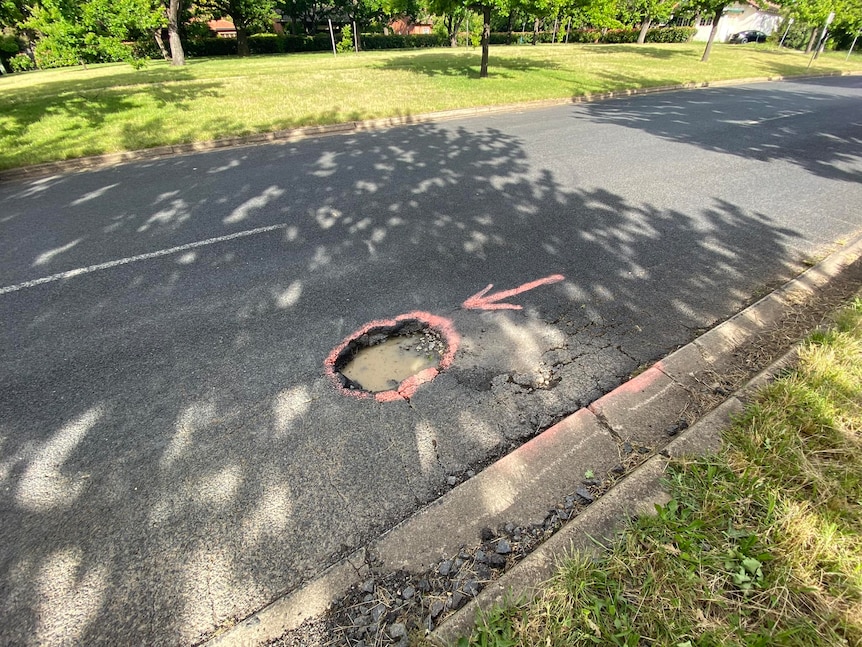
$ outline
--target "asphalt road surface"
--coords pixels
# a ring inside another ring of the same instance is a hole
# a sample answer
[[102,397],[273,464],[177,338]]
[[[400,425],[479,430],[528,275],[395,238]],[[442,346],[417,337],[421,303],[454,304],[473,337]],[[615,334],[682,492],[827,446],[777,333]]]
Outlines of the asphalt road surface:
[[[670,93],[180,157],[0,186],[0,644],[191,644],[295,588],[341,556],[383,532],[446,490],[448,476],[463,477],[621,383],[632,371],[695,337],[798,270],[801,261],[862,229],[862,77],[847,77]],[[447,319],[461,340],[452,365],[408,399],[381,402],[344,395],[324,374],[324,361],[335,347],[369,322],[417,311]],[[460,304],[490,283],[504,291],[556,273],[566,278],[508,298],[522,310],[470,311]]]

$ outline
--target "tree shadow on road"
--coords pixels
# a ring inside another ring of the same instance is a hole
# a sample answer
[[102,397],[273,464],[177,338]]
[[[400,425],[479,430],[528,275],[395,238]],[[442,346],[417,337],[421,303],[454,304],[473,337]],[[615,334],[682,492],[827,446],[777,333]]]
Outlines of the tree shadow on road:
[[[485,463],[545,426],[529,414],[539,408],[552,417],[586,404],[621,382],[634,368],[691,339],[697,330],[740,309],[764,279],[783,280],[791,270],[783,254],[798,235],[732,202],[713,200],[692,213],[667,210],[603,190],[569,185],[531,160],[526,142],[499,130],[443,124],[188,156],[24,183],[0,193],[0,237],[7,242],[0,268],[3,286],[21,286],[0,296],[0,604],[5,609],[0,642],[193,644],[298,586],[445,491],[447,474]],[[368,321],[419,309],[453,318],[465,339],[458,369],[468,369],[496,346],[501,350],[485,381],[460,379],[457,370],[426,386],[427,402],[382,404],[343,396],[322,375],[322,360],[342,339]],[[520,296],[523,311],[488,316],[464,312],[457,305],[490,281],[508,288],[551,273],[565,274],[566,282]],[[566,354],[558,368],[569,371],[553,391],[540,394],[514,384],[512,360],[551,362],[549,353]],[[604,118],[649,120],[618,107]],[[28,288],[27,280],[59,277]]]
[[[575,118],[613,124],[644,131],[666,140],[694,145],[704,149],[766,162],[788,162],[821,177],[855,183],[862,181],[862,166],[859,159],[859,140],[862,135],[857,126],[858,94],[851,89],[859,85],[859,80],[842,78],[793,81],[794,89],[777,91],[762,87],[737,87],[718,90],[700,90],[695,94],[683,92],[645,97],[630,101],[587,104],[583,107],[586,115],[577,114]],[[848,125],[856,130],[856,135],[847,137]],[[828,123],[818,118],[826,112],[830,114]],[[810,125],[813,119],[819,119],[815,128]]]

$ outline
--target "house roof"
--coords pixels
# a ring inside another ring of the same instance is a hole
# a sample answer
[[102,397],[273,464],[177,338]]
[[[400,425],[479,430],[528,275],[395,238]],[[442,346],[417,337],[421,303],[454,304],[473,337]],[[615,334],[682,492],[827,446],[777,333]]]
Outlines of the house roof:
[[208,27],[213,31],[235,31],[236,28],[233,22],[227,20],[221,19],[216,20],[211,20],[207,22]]

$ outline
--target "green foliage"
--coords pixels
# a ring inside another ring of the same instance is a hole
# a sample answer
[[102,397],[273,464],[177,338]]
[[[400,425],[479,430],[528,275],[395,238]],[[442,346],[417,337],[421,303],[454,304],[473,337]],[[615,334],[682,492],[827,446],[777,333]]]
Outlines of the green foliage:
[[11,34],[0,34],[0,58],[7,59],[16,54],[21,50],[18,38]]
[[[235,55],[237,52],[235,39],[221,38],[207,38],[191,40],[184,44],[184,50],[186,55],[190,57],[201,57],[220,56]],[[252,36],[250,41],[256,37]]]
[[693,27],[665,27],[661,28],[651,29],[647,32],[646,42],[655,43],[683,43],[691,41],[697,32],[697,29]]
[[448,45],[446,39],[437,34],[426,34],[408,35],[404,36],[392,34],[388,35],[376,34],[362,34],[362,46],[364,50],[406,49],[413,48],[417,48],[440,47]]
[[342,29],[341,34],[341,38],[336,45],[336,49],[338,53],[346,53],[354,50],[353,36],[351,27],[349,25],[345,25]]
[[10,59],[9,62],[10,68],[15,72],[21,72],[35,69],[35,64],[29,56],[25,54],[18,54]]
[[[571,30],[569,37],[569,43],[603,43],[610,44],[633,43],[637,41],[639,30],[635,29],[624,29],[606,30],[604,35],[601,30],[593,29]],[[668,27],[662,28],[650,29],[647,34],[647,42],[658,43],[682,43],[690,41],[696,32],[696,28],[686,27]],[[533,32],[512,32],[512,34],[504,33],[491,33],[491,44],[501,45],[516,44],[523,44],[531,42],[533,36]],[[538,42],[545,43],[551,43],[553,39],[553,32],[538,32]],[[557,43],[562,43],[565,38],[565,31],[561,31],[557,39]]]
[[43,0],[32,7],[31,14],[23,27],[38,34],[35,55],[39,67],[46,68],[68,66],[83,63],[126,61],[135,65],[141,64],[131,44],[141,32],[149,32],[162,25],[164,18],[163,11],[149,0],[86,0],[82,3],[69,0]]

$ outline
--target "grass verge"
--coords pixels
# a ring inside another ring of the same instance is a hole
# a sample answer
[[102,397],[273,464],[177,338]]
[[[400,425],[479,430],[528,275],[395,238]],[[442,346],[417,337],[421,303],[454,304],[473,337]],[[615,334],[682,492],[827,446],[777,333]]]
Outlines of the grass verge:
[[790,374],[766,387],[727,433],[721,455],[672,464],[668,475],[673,499],[654,516],[633,521],[608,554],[596,560],[576,556],[566,563],[535,601],[496,609],[482,618],[472,637],[462,639],[461,646],[570,645],[671,645],[681,647],[732,645],[862,645],[862,299],[858,298],[838,314],[830,331],[814,333],[801,349],[798,367]]
[[751,77],[788,76],[862,70],[862,55],[853,55],[848,63],[841,53],[826,53],[808,69],[808,55],[761,45],[740,46],[716,45],[708,63],[699,62],[703,43],[650,45],[556,45],[491,47],[491,78],[479,79],[479,50],[447,50],[371,52],[338,56],[319,54],[190,60],[187,66],[176,69],[163,62],[153,62],[141,71],[119,64],[41,71],[0,77],[0,170],[85,156],[259,133],[301,126],[394,116],[407,116],[441,110],[580,96],[616,90]]

